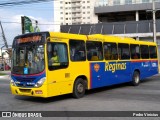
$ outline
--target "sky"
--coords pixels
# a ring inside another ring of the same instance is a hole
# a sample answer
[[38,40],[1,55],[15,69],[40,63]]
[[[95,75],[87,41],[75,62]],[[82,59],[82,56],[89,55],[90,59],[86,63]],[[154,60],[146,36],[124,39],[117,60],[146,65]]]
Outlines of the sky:
[[[51,2],[46,2],[30,4],[20,5],[13,6],[7,7],[0,7],[0,20],[2,24],[4,31],[6,39],[7,39],[8,45],[12,45],[13,40],[15,36],[22,34],[21,25],[21,16],[27,16],[33,19],[37,20],[39,25],[40,31],[54,31],[54,25],[53,21],[54,17],[53,13],[53,1]],[[4,44],[4,43],[2,39],[1,33],[2,33],[0,28],[0,46],[1,48]],[[0,5],[4,0],[3,1],[1,2],[0,0]],[[12,1],[10,0],[6,0],[5,1]]]

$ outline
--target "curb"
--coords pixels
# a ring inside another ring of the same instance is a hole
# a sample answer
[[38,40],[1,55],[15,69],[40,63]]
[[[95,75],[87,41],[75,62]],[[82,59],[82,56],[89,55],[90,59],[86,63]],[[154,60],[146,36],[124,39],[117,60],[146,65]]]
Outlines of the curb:
[[9,79],[9,75],[2,75],[4,76],[0,76],[0,78],[7,79]]

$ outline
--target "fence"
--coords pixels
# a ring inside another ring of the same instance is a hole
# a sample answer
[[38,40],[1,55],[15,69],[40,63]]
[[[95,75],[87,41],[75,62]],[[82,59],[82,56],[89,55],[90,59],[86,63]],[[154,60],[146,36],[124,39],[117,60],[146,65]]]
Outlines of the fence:
[[[143,21],[131,21],[121,22],[105,23],[89,24],[73,25],[62,25],[61,28],[61,32],[69,33],[82,34],[86,34],[84,35],[91,34],[124,34],[141,33],[149,33],[153,32],[153,21],[151,20],[147,20]],[[160,32],[160,19],[156,20],[156,31],[159,32]]]

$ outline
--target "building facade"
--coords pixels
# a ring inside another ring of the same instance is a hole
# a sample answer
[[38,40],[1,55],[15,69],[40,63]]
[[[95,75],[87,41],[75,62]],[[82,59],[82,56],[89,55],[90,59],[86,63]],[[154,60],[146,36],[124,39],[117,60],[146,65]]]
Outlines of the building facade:
[[98,17],[99,16],[95,15],[94,10],[96,0],[56,0],[58,1],[54,1],[54,22],[57,26],[60,25],[69,25],[84,24],[88,24],[97,23],[98,21]]
[[[95,25],[88,26],[93,28],[89,29],[90,31],[94,31],[90,29],[92,29],[94,28],[95,33],[111,34],[114,35],[121,36],[132,37],[136,39],[144,40],[153,41],[153,30],[152,11],[152,0],[96,0],[94,6],[94,12],[95,16],[97,16],[97,25],[93,24]],[[155,1],[156,14],[157,38],[157,43],[160,44],[160,39],[159,41],[160,30],[159,25],[160,27],[160,0],[153,0]],[[81,25],[83,28],[86,29],[85,27]],[[88,32],[87,34],[90,33],[94,33],[92,32]],[[72,29],[72,31],[76,31],[74,30]],[[81,30],[82,32],[84,31],[82,30]]]
[[[66,25],[67,22],[64,22],[63,26],[61,23],[61,31],[63,32],[67,32],[79,34],[109,34],[117,36],[131,37],[136,39],[139,40],[149,41],[153,41],[153,29],[152,4],[152,0],[98,0],[92,1],[90,0],[90,3],[94,3],[94,7],[90,7],[93,8],[93,13],[96,19],[89,23],[89,21],[84,22],[79,22],[75,23],[80,25],[76,25],[71,22]],[[159,55],[160,57],[160,0],[154,0],[155,4],[156,14],[156,36],[157,40],[156,41],[158,45]],[[83,0],[80,2],[83,3]],[[83,10],[83,7],[81,7],[82,9]],[[82,13],[83,16],[83,11]]]
[[[116,30],[116,33],[114,35],[122,36],[133,37],[137,39],[153,41],[153,25],[152,18],[153,20],[152,13],[152,0],[98,0],[95,5],[94,11],[97,16],[99,21],[107,23],[112,23],[116,22],[116,26],[119,22],[121,26],[122,27],[124,28],[122,32],[122,28],[118,33]],[[156,17],[157,23],[156,22],[157,30],[157,39],[158,39],[157,43],[160,44],[159,36],[160,34],[159,26],[160,12],[160,0],[154,0],[155,2],[156,13]],[[130,27],[130,29],[135,29],[135,32],[131,33],[126,33],[127,30],[125,29],[128,24],[125,23],[131,21],[132,25],[135,25],[135,27]],[[142,22],[141,23],[141,24],[138,23]],[[138,30],[141,29],[141,31]],[[145,26],[144,24],[145,22]]]

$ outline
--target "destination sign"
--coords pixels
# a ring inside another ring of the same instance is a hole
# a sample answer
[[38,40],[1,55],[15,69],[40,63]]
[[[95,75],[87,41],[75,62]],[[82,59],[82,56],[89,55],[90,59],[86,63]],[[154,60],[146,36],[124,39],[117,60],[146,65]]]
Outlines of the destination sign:
[[21,38],[17,39],[17,42],[18,44],[23,43],[32,42],[36,42],[41,41],[42,36],[37,35],[35,36],[30,36],[23,38]]

